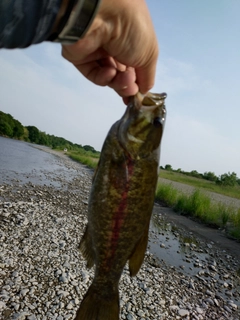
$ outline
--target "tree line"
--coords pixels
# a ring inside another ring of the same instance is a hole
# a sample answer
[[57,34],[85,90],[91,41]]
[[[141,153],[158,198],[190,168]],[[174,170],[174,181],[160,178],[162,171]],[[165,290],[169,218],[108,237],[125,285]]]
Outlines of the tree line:
[[0,111],[0,135],[21,140],[38,144],[48,146],[54,149],[60,149],[77,150],[75,151],[81,150],[90,151],[93,153],[100,153],[95,150],[92,146],[88,145],[83,146],[79,144],[73,143],[61,137],[54,136],[41,131],[35,126],[23,126],[20,121],[13,118],[12,115]]
[[203,174],[198,172],[196,171],[198,170],[193,170],[189,172],[184,171],[181,169],[174,170],[170,164],[166,164],[165,167],[161,167],[161,169],[180,173],[197,178],[203,179],[214,182],[218,185],[225,186],[231,186],[240,185],[240,180],[235,172],[230,173],[230,172],[222,174],[219,176],[217,176],[213,173],[215,172],[204,172]]
[[[35,126],[23,126],[20,121],[13,118],[12,115],[0,111],[0,135],[21,140],[38,144],[48,146],[54,149],[66,149],[74,151],[84,151],[91,152],[96,155],[101,153],[97,151],[91,146],[87,145],[82,146],[82,145],[73,143],[61,137],[54,136],[41,131]],[[230,172],[217,176],[212,172],[199,173],[196,169],[189,172],[184,171],[181,169],[174,170],[170,164],[166,164],[164,168],[161,165],[161,169],[169,171],[178,172],[190,176],[203,179],[214,182],[219,185],[224,186],[231,186],[240,185],[240,180],[235,172],[230,173]]]

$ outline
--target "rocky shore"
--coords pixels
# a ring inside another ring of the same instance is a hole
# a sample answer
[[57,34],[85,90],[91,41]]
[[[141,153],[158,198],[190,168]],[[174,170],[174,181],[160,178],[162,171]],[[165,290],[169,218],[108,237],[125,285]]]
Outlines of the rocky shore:
[[[73,319],[84,294],[92,281],[93,271],[86,268],[85,262],[78,250],[78,245],[84,230],[87,221],[86,216],[92,173],[86,168],[62,155],[58,160],[66,167],[76,172],[75,176],[67,180],[62,176],[53,178],[62,186],[57,188],[51,185],[38,185],[31,182],[22,184],[15,180],[10,183],[1,183],[0,188],[0,319],[38,320],[53,319],[58,320]],[[194,242],[192,233],[182,228],[172,229],[171,233],[181,244],[178,250],[182,247],[186,249],[182,253],[184,263],[177,267],[162,260],[154,254],[152,244],[171,254],[172,250],[171,245],[168,241],[168,229],[160,231],[156,226],[164,223],[164,216],[161,212],[162,208],[156,206],[154,212],[154,221],[155,227],[151,228],[149,246],[143,266],[136,277],[130,279],[127,265],[124,270],[120,283],[120,296],[121,314],[120,319],[134,320],[191,319],[226,319],[240,320],[240,283],[239,272],[240,264],[239,257],[233,255],[225,250],[218,244],[194,237]],[[190,264],[191,274],[183,271]],[[160,234],[165,237],[165,242],[159,239]]]

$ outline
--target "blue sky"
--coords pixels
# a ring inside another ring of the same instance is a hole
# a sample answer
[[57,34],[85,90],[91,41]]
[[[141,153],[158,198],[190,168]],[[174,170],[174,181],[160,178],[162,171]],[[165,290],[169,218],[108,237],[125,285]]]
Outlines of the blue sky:
[[[236,0],[147,0],[159,42],[160,50],[155,86],[152,91],[169,93],[166,102],[168,114],[161,152],[161,165],[170,164],[176,169],[180,168],[186,171],[196,170],[200,172],[211,171],[218,175],[233,170],[240,178],[240,109],[239,105],[240,97],[240,21],[239,17],[240,1]],[[0,110],[10,113],[24,125],[35,125],[41,130],[83,145],[89,144],[99,151],[111,125],[122,116],[125,108],[120,98],[110,89],[95,86],[83,78],[74,67],[62,58],[60,44],[43,43],[23,50],[0,50]]]

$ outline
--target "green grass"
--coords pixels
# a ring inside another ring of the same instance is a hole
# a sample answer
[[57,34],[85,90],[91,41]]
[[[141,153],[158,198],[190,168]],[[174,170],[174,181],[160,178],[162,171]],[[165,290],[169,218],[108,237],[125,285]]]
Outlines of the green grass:
[[[172,208],[176,211],[184,215],[192,216],[203,222],[215,227],[225,228],[229,234],[235,238],[240,239],[240,209],[225,206],[224,204],[220,204],[212,203],[210,198],[199,190],[201,188],[205,190],[219,193],[240,199],[240,187],[220,187],[209,181],[187,176],[179,173],[163,170],[161,170],[160,177],[194,186],[196,189],[192,194],[188,195],[183,193],[172,187],[172,185],[166,184],[159,184],[156,191],[156,200],[159,201]],[[99,154],[96,154],[89,151],[69,151],[67,153],[69,157],[91,168],[96,168],[99,158]]]
[[72,159],[85,165],[86,165],[90,168],[91,168],[95,169],[97,166],[99,158],[99,155],[97,156],[91,152],[86,151],[84,152],[67,152],[68,156]]
[[165,170],[160,170],[160,174],[159,176],[160,178],[164,178],[169,180],[187,184],[199,189],[203,189],[207,191],[215,192],[220,194],[235,198],[240,199],[240,188],[239,184],[233,187],[229,186],[221,186],[217,185],[213,182],[203,179],[192,177],[181,173]]
[[178,193],[176,189],[172,188],[171,185],[167,184],[165,184],[160,187],[162,188],[157,188],[156,194],[156,198],[163,201],[165,205],[172,207],[175,203],[176,202]]
[[166,204],[166,205],[171,207],[177,212],[183,215],[192,216],[198,219],[198,220],[214,227],[226,229],[227,233],[237,239],[240,239],[240,209],[229,207],[221,203],[221,204],[212,203],[210,198],[198,189],[195,190],[192,194],[188,195],[178,191],[168,184],[159,184],[157,188],[156,195],[156,200]]

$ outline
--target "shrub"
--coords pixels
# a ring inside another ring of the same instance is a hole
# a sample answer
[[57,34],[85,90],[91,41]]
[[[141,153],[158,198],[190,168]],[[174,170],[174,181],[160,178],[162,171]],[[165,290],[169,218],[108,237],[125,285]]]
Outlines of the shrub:
[[176,203],[177,199],[177,194],[178,194],[177,190],[172,187],[172,185],[166,184],[160,184],[157,189],[156,194],[156,199],[166,204],[166,205],[171,207]]

